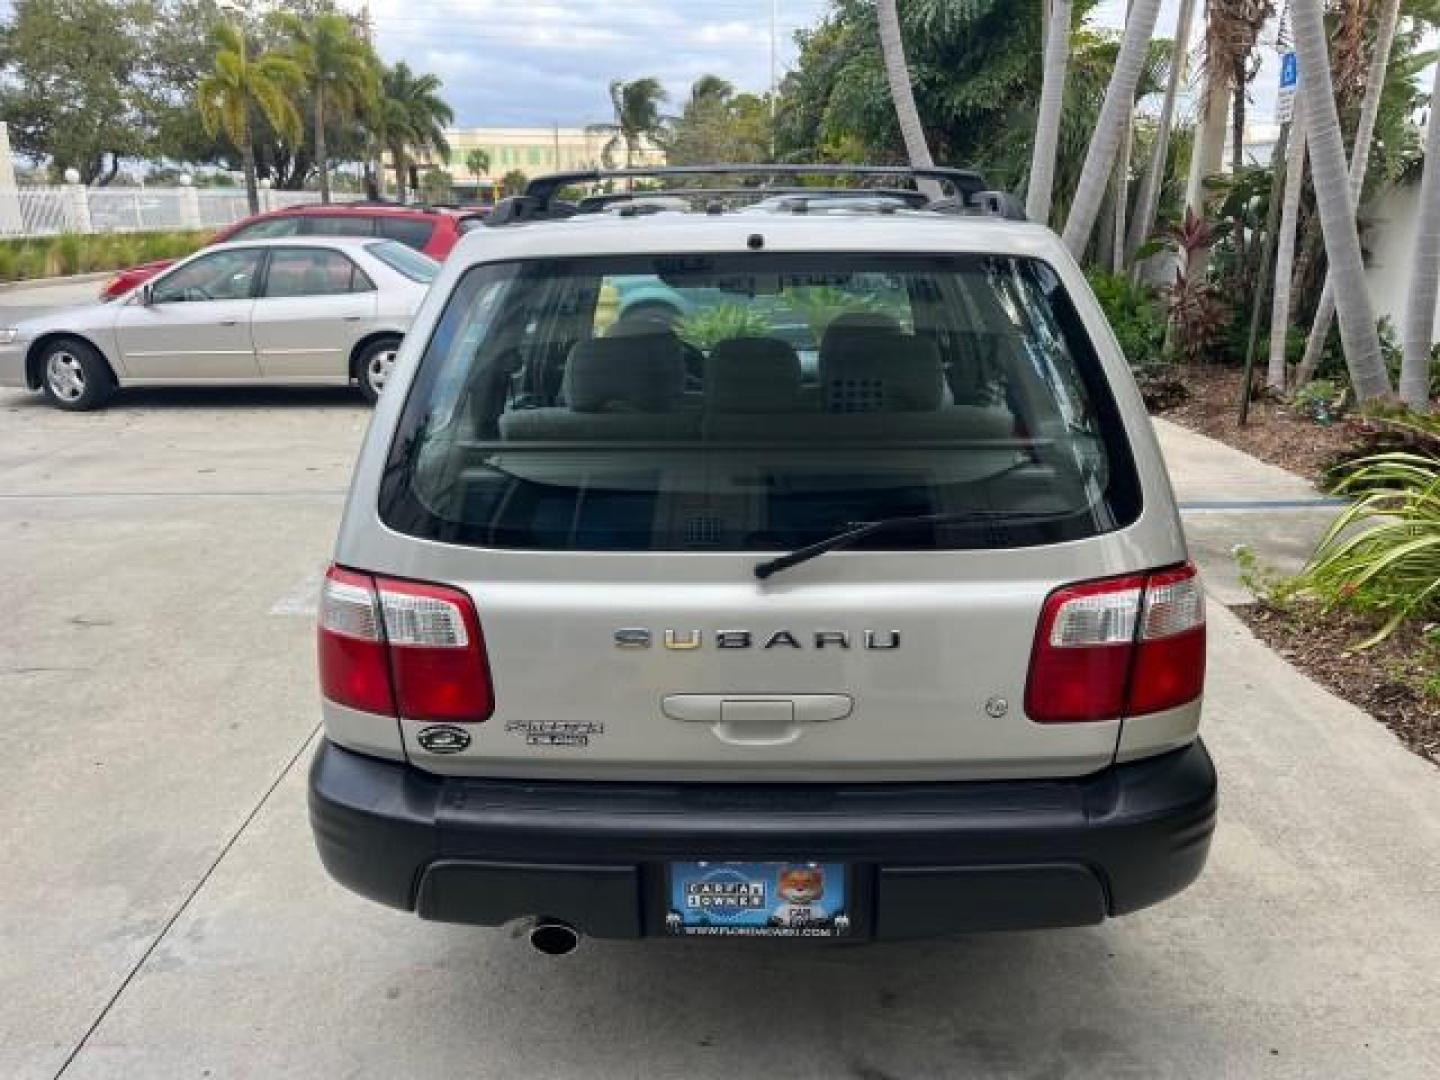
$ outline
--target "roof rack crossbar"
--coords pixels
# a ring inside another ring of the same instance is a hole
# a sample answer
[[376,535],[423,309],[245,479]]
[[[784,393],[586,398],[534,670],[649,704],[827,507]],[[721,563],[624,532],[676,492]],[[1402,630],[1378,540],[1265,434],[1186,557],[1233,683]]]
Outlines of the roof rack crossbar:
[[563,188],[620,179],[652,179],[718,176],[794,177],[813,176],[840,176],[932,179],[949,186],[954,194],[967,200],[986,188],[982,177],[974,171],[944,167],[930,167],[820,164],[715,164],[632,168],[612,170],[593,169],[549,174],[529,180],[524,196],[546,206]]
[[707,198],[747,197],[757,199],[794,196],[816,199],[874,198],[889,198],[903,201],[914,206],[922,206],[928,201],[924,194],[914,189],[885,187],[852,188],[811,187],[795,185],[774,186],[766,185],[746,187],[694,187],[611,192],[585,196],[576,204],[582,213],[603,209],[614,204],[660,197]]

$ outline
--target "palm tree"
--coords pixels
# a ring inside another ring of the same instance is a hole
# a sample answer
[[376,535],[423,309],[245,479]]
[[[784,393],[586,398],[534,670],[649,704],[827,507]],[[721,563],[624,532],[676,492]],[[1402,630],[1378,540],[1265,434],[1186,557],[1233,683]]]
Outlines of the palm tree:
[[282,138],[298,144],[302,136],[302,120],[291,99],[303,84],[303,73],[292,59],[273,53],[251,60],[243,32],[234,24],[222,23],[215,28],[213,37],[217,48],[213,71],[201,80],[197,88],[198,108],[204,129],[211,137],[222,133],[240,153],[251,214],[259,212],[259,204],[252,116],[258,110]]
[[1288,335],[1291,322],[1291,299],[1296,237],[1306,158],[1305,114],[1297,107],[1295,118],[1290,125],[1287,150],[1284,165],[1285,172],[1280,224],[1278,228],[1266,384],[1271,391],[1282,394],[1285,390]]
[[668,98],[659,80],[653,77],[646,77],[631,81],[614,80],[608,85],[614,118],[610,123],[589,125],[587,132],[611,136],[601,153],[607,167],[613,167],[616,151],[623,148],[625,168],[633,167],[645,139],[657,141],[663,136],[664,120],[659,107]]
[[689,109],[697,112],[708,105],[722,104],[730,99],[735,93],[734,85],[721,77],[711,74],[705,74],[696,79],[691,87]]
[[1048,225],[1051,208],[1068,56],[1070,51],[1071,0],[1051,0],[1049,20],[1044,48],[1042,89],[1026,195],[1026,215],[1030,220]]
[[[1364,186],[1371,148],[1399,14],[1399,0],[1387,0],[1379,18],[1350,160],[1349,174],[1352,198],[1358,205]],[[1333,320],[1335,308],[1332,284],[1328,272],[1296,379],[1296,386],[1307,384],[1318,366]]]
[[1153,228],[1165,172],[1177,97],[1184,75],[1195,0],[1181,0],[1165,93],[1157,123],[1150,159],[1142,179],[1125,249],[1125,262],[1133,268],[1136,254],[1149,236]]
[[[933,163],[913,95],[912,81],[905,55],[896,0],[877,0],[876,7],[880,45],[891,96],[908,159],[912,167],[931,168]],[[938,181],[926,180],[916,185],[931,198],[938,198],[941,193]]]
[[1302,79],[1311,90],[1300,97],[1299,103],[1304,110],[1316,203],[1334,287],[1344,354],[1356,395],[1361,402],[1390,397],[1391,383],[1382,360],[1373,306],[1367,288],[1335,98],[1321,0],[1294,0],[1292,11],[1297,56]]
[[1149,47],[1161,0],[1135,0],[1127,19],[1120,49],[1082,169],[1063,234],[1064,241],[1076,260],[1082,256],[1090,238],[1125,128],[1128,123],[1139,81],[1149,53]]
[[465,165],[467,170],[474,178],[478,187],[480,178],[489,171],[491,162],[488,153],[482,148],[476,147],[468,151],[465,158]]
[[321,202],[330,203],[331,192],[326,127],[330,107],[339,118],[354,117],[378,91],[373,52],[347,16],[332,12],[305,18],[289,13],[280,13],[279,24],[292,40],[292,56],[305,75],[312,98],[314,152],[318,168]]
[[432,152],[447,161],[451,150],[445,135],[445,126],[453,121],[453,112],[440,96],[441,82],[434,74],[415,75],[406,63],[401,61],[383,72],[379,100],[371,121],[391,155],[396,174],[399,199],[404,202],[410,175],[410,153],[427,154]]
[[1419,205],[1418,222],[1412,261],[1410,290],[1404,318],[1403,355],[1398,392],[1403,403],[1418,411],[1427,411],[1429,404],[1429,370],[1431,365],[1437,298],[1440,293],[1440,164],[1440,116],[1436,110],[1440,103],[1440,66],[1437,66],[1433,86]]

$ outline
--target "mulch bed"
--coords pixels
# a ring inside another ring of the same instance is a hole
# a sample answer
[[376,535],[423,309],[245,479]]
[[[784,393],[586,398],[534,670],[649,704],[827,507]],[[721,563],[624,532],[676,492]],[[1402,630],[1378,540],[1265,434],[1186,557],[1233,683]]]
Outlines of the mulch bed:
[[1318,683],[1380,720],[1417,754],[1440,765],[1440,647],[1425,638],[1424,627],[1417,621],[1404,624],[1382,643],[1357,653],[1353,646],[1369,637],[1380,624],[1375,617],[1341,610],[1323,611],[1318,604],[1299,602],[1278,606],[1262,602],[1233,609],[1263,642]]
[[1326,426],[1297,415],[1290,406],[1264,396],[1252,401],[1247,425],[1240,428],[1237,417],[1242,372],[1237,368],[1195,365],[1180,370],[1179,377],[1191,393],[1187,401],[1161,413],[1165,418],[1306,477],[1318,480],[1326,468],[1354,443],[1356,431],[1343,420]]

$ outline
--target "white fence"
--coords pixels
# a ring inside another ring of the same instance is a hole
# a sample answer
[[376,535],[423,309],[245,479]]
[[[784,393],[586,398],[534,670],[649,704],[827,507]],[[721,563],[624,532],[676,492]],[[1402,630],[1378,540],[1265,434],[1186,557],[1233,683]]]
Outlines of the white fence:
[[[67,233],[98,233],[219,228],[250,215],[249,204],[243,188],[150,187],[140,188],[87,187],[70,184],[0,189],[0,237],[33,237]],[[319,202],[318,192],[260,189],[261,211]],[[340,195],[337,202],[360,197],[352,195]]]

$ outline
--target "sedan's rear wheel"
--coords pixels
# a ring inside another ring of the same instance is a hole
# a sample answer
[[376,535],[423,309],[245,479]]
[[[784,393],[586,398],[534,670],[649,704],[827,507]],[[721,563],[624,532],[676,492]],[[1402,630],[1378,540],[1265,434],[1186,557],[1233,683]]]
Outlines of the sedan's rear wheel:
[[104,359],[93,346],[77,339],[59,339],[45,346],[39,357],[42,390],[50,404],[57,408],[70,411],[83,411],[100,407],[114,392],[114,378]]
[[355,361],[357,378],[362,393],[371,404],[375,403],[390,377],[400,344],[400,339],[382,339],[365,347]]

